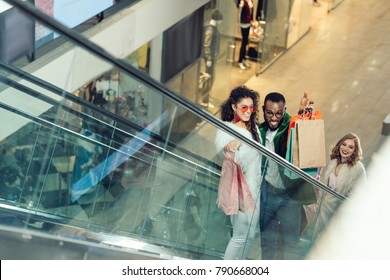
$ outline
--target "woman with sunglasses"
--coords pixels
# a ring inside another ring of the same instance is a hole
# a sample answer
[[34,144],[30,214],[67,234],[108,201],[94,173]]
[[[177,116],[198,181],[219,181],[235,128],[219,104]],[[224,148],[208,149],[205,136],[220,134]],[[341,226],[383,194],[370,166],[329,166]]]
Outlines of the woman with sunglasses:
[[[226,133],[219,130],[216,135],[216,146],[218,154],[223,154],[223,150],[231,153],[235,153],[236,159],[242,170],[249,187],[252,197],[255,201],[256,206],[253,212],[246,213],[240,212],[236,215],[231,215],[230,218],[233,229],[233,234],[227,247],[225,252],[224,259],[246,259],[252,244],[254,240],[259,217],[260,201],[259,197],[261,180],[261,154],[257,151]],[[230,128],[255,141],[261,143],[259,131],[257,126],[258,108],[258,103],[259,93],[244,86],[240,86],[233,89],[228,99],[221,105],[221,118]]]

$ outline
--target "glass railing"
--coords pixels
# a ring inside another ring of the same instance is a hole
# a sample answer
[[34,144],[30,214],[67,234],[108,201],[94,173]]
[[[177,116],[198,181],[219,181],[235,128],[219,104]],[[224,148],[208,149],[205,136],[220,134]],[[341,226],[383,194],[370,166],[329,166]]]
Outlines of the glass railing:
[[[54,74],[52,80],[39,81],[39,71],[32,72],[35,77],[3,67],[1,83],[1,111],[3,123],[1,144],[3,156],[1,165],[3,169],[1,206],[4,212],[15,216],[11,223],[24,227],[35,228],[56,235],[64,235],[122,247],[135,246],[144,251],[167,247],[172,256],[195,259],[222,259],[232,234],[231,219],[218,208],[216,202],[220,175],[221,151],[215,144],[216,134],[226,133],[239,139],[251,153],[266,158],[289,176],[299,177],[292,181],[291,195],[298,200],[297,192],[305,190],[312,195],[316,189],[323,189],[339,199],[343,197],[255,142],[245,137],[214,117],[135,69],[125,62],[117,59],[71,31],[19,3],[20,7],[45,20],[58,31],[73,38],[51,60],[47,60],[46,71],[55,59],[73,62],[71,67],[64,65],[61,74]],[[93,104],[69,94],[67,88],[84,74],[91,75],[110,71],[127,80],[127,86],[111,97],[110,92],[100,92],[104,97],[104,101]],[[314,221],[307,225],[302,219],[293,224],[299,228],[298,239],[293,240],[293,249],[279,258],[304,258],[310,243]],[[251,246],[248,258],[261,259],[260,234],[258,225],[259,213],[255,211],[255,215],[248,217],[254,224],[254,241]],[[254,191],[255,201],[260,203],[260,186],[255,186]],[[82,71],[73,64],[83,65]],[[305,201],[314,205],[316,200]],[[258,203],[256,209],[261,210]]]
[[[199,164],[198,157],[191,158],[190,154],[179,148],[176,153],[160,147],[166,143],[160,143],[152,137],[153,123],[146,128],[135,134],[128,133],[121,129],[74,111],[68,106],[60,104],[51,108],[40,116],[35,117],[14,107],[1,103],[2,114],[8,116],[11,123],[24,123],[22,127],[3,139],[1,168],[2,174],[2,204],[7,210],[9,206],[18,206],[22,223],[42,229],[53,222],[60,224],[74,225],[95,232],[100,232],[123,236],[136,235],[139,239],[154,238],[161,245],[180,248],[190,225],[187,218],[193,214],[199,222],[198,226],[203,232],[206,227],[207,218],[213,211],[197,212],[195,208],[200,204],[200,196],[215,201],[215,186],[218,181],[218,174],[211,165]],[[168,229],[167,219],[178,228]],[[155,226],[157,219],[161,219],[162,229]],[[59,225],[52,231],[60,232],[64,229]],[[164,119],[158,119],[154,124],[162,124]],[[152,232],[146,229],[154,225],[155,228]],[[99,133],[93,132],[96,127],[100,128]],[[199,251],[194,243],[194,251]]]

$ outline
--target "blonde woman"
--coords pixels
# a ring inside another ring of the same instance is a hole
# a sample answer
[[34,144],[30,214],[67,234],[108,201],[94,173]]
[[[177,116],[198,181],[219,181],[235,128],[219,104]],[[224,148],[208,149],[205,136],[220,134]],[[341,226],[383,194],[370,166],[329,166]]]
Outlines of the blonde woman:
[[[327,166],[324,178],[324,183],[332,189],[344,196],[348,197],[357,185],[359,180],[366,180],[366,173],[365,168],[362,162],[362,152],[360,140],[356,134],[348,133],[339,140],[332,150],[330,156],[330,161]],[[314,238],[318,238],[330,219],[341,204],[340,200],[329,193],[323,191],[318,210],[318,216],[314,233]]]

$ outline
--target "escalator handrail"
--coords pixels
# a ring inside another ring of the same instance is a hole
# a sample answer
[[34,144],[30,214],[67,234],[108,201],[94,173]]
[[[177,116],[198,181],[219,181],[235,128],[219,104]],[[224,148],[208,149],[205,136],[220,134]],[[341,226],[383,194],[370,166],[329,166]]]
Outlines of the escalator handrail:
[[49,26],[65,36],[70,40],[98,56],[108,61],[125,72],[130,74],[137,79],[151,87],[170,99],[174,102],[181,105],[189,111],[212,124],[221,130],[239,139],[253,148],[259,151],[268,158],[276,162],[283,167],[293,172],[298,175],[306,181],[310,183],[341,200],[346,200],[347,198],[311,176],[299,168],[290,163],[286,160],[253,140],[245,137],[237,131],[231,129],[225,124],[207,111],[203,110],[182,96],[169,89],[146,74],[138,70],[126,61],[117,58],[96,44],[76,32],[72,30],[35,8],[30,3],[14,0],[4,0],[7,2],[19,8],[24,12],[32,16],[44,24]]

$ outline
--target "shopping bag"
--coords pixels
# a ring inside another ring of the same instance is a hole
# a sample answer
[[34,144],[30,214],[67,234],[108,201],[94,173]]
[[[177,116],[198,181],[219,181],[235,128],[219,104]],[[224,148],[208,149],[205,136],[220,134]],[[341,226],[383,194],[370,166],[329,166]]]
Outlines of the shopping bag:
[[[298,120],[316,120],[323,119],[323,116],[319,110],[315,110],[317,111],[305,113],[297,115],[291,116],[290,121],[289,129],[294,128],[295,126],[295,122]],[[290,131],[291,130],[289,130],[288,135],[289,138]]]
[[321,119],[317,119],[313,120],[295,120],[295,135],[293,138],[293,164],[298,167],[302,169],[306,168],[321,167],[326,166],[325,145],[325,138],[324,121]]
[[[293,163],[293,148],[294,141],[293,141],[295,134],[295,128],[291,128],[290,131],[290,135],[288,139],[286,156],[285,158],[288,162]],[[311,176],[315,177],[318,173],[319,171],[317,167],[313,168],[307,168],[301,169],[305,172]],[[287,169],[284,170],[284,175],[291,179],[296,179],[300,178],[300,176],[294,172]]]
[[240,211],[245,213],[251,211],[255,210],[255,204],[252,197],[250,192],[249,187],[244,176],[241,167],[237,163],[235,159],[235,152],[232,156],[226,151],[224,151],[224,160],[222,166],[221,175],[218,190],[217,204],[220,209],[227,215],[231,215],[238,214]]
[[285,158],[288,162],[293,163],[293,140],[295,133],[295,127],[291,128],[290,127],[289,134],[287,142],[287,149]]
[[254,211],[255,207],[255,204],[251,193],[249,187],[247,183],[244,175],[240,166],[237,163],[237,170],[238,178],[237,182],[240,184],[238,184],[239,198],[239,208],[240,212],[246,213]]

